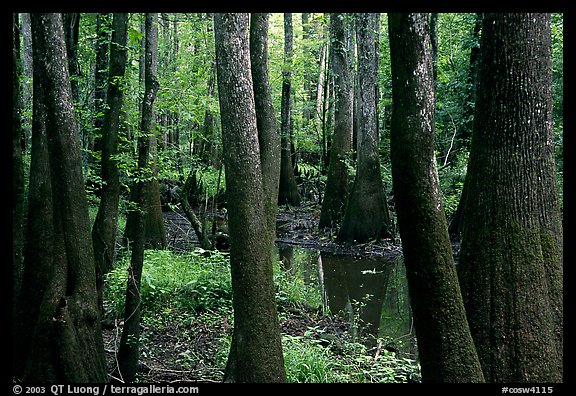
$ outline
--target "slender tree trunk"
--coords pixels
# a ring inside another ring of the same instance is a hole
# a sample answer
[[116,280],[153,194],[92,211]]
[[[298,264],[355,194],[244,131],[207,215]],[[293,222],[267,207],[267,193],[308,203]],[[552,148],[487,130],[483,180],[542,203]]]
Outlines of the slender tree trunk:
[[338,234],[338,240],[350,242],[363,242],[391,236],[389,229],[389,217],[385,199],[384,188],[381,176],[378,146],[378,140],[376,102],[377,69],[375,47],[375,33],[379,28],[379,14],[356,14],[356,27],[358,47],[358,69],[360,92],[360,122],[358,134],[357,150],[358,156],[356,176],[350,199],[348,203],[343,221]]
[[287,204],[296,206],[300,205],[300,199],[292,161],[292,155],[290,134],[291,118],[291,90],[293,41],[292,18],[292,13],[284,13],[284,35],[285,39],[284,52],[285,57],[284,61],[282,91],[281,114],[281,152],[280,171],[279,192],[278,203],[281,205]]
[[96,16],[96,32],[95,55],[94,90],[94,127],[93,150],[101,151],[102,147],[104,118],[107,102],[106,98],[108,89],[107,87],[109,74],[108,70],[109,66],[108,55],[112,48],[110,45],[110,28],[111,26],[109,13],[98,13]]
[[215,14],[214,18],[218,88],[221,113],[231,246],[230,251],[234,316],[234,329],[232,343],[224,378],[228,382],[282,382],[286,381],[279,325],[277,316],[270,249],[265,242],[267,237],[264,196],[253,85],[250,69],[250,60],[248,30],[249,15],[235,14]]
[[158,13],[147,13],[145,21],[145,91],[142,108],[141,135],[139,141],[138,169],[144,179],[137,182],[134,188],[135,196],[139,209],[132,212],[134,217],[134,234],[131,245],[132,253],[128,279],[125,308],[125,321],[118,356],[120,375],[125,382],[133,382],[136,377],[139,354],[140,332],[140,307],[141,303],[140,286],[144,256],[145,240],[145,223],[144,208],[146,204],[147,191],[150,187],[150,183],[146,180],[153,175],[149,163],[150,148],[148,135],[152,132],[152,127],[154,115],[153,106],[159,86],[156,74],[157,68],[157,57],[158,35],[157,25]]
[[333,227],[339,222],[344,214],[346,202],[348,195],[348,174],[346,160],[352,147],[353,119],[353,83],[349,64],[350,56],[349,51],[350,47],[347,43],[351,40],[350,33],[350,22],[346,20],[345,14],[332,13],[330,17],[331,43],[332,60],[331,64],[336,85],[335,122],[333,142],[331,147],[327,181],[319,223],[319,227]]
[[[154,122],[154,115],[151,110],[155,96],[149,103],[145,101],[150,99],[147,95],[155,95],[159,88],[159,84],[156,76],[157,72],[157,37],[153,48],[149,48],[154,54],[147,53],[144,45],[144,61],[141,63],[147,65],[142,68],[140,74],[144,73],[144,83],[145,87],[144,100],[142,103],[142,110],[141,135],[138,139],[139,150],[142,150],[145,144],[148,154],[151,158],[150,165],[146,167],[145,174],[140,176],[145,178],[148,185],[144,192],[145,196],[142,209],[144,217],[144,239],[146,247],[157,248],[162,248],[166,246],[164,222],[160,198],[159,183],[157,177],[157,166],[156,162],[157,152],[157,140],[156,135],[152,126]],[[127,222],[125,230],[123,243],[128,244],[137,237],[136,211],[131,211],[128,215]],[[154,82],[147,81],[150,85],[146,91],[146,72],[148,64],[146,60],[147,56],[153,58],[152,65],[154,69],[152,78]],[[136,202],[137,198],[134,189],[131,197],[131,201]],[[155,27],[155,33],[157,36],[157,27]]]
[[87,382],[107,382],[107,376],[102,335],[98,313],[93,250],[90,238],[88,208],[84,189],[77,186],[83,186],[82,163],[78,129],[74,116],[74,110],[66,56],[66,49],[61,14],[33,13],[31,17],[34,45],[34,85],[33,156],[31,169],[28,237],[22,286],[15,317],[15,344],[17,348],[16,372],[26,382],[44,383]]
[[120,117],[124,95],[123,94],[124,77],[127,59],[127,31],[128,13],[114,13],[112,25],[113,29],[108,80],[107,104],[102,125],[102,144],[101,167],[103,185],[99,207],[92,230],[92,238],[95,254],[97,277],[97,286],[101,315],[103,311],[103,278],[105,274],[112,270],[115,257],[115,249],[118,224],[118,209],[120,194],[120,183],[116,156],[118,148],[118,136]]
[[552,122],[551,18],[549,14],[502,14],[485,14],[482,30],[480,76],[469,165],[465,186],[468,190],[465,203],[459,273],[468,319],[486,379],[491,382],[563,382],[563,273],[562,230],[555,173]]
[[79,29],[81,17],[79,13],[64,13],[62,17],[63,18],[64,36],[66,45],[66,49],[69,72],[69,75],[74,78],[71,79],[72,96],[75,103],[79,101],[79,91],[77,78],[81,76],[81,71],[79,66],[78,55]]
[[388,14],[391,57],[393,99],[391,146],[392,172],[398,221],[409,287],[410,297],[416,331],[423,382],[483,382],[482,372],[466,320],[466,315],[461,296],[444,214],[434,151],[434,125],[435,103],[427,14]]
[[259,14],[255,13],[251,15],[250,38],[250,51],[251,67],[254,90],[254,97],[256,109],[256,116],[262,173],[265,204],[265,211],[267,230],[269,237],[270,250],[272,251],[276,237],[276,214],[277,210],[280,172],[280,137],[273,105],[268,76],[268,14]]

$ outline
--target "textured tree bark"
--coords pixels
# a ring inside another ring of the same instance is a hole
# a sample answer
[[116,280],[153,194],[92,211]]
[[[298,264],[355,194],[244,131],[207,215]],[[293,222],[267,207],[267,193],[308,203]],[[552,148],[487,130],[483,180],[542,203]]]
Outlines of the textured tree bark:
[[251,67],[254,90],[254,97],[256,109],[256,116],[264,192],[266,224],[269,240],[270,249],[273,249],[276,237],[276,215],[278,203],[280,168],[280,137],[276,120],[269,83],[268,72],[268,14],[252,13],[251,17],[250,36],[250,51]]
[[356,28],[358,48],[358,68],[360,99],[360,117],[357,146],[357,172],[352,191],[338,235],[338,241],[355,242],[364,242],[390,236],[388,211],[385,200],[384,187],[382,183],[378,150],[378,139],[376,105],[376,97],[377,73],[375,43],[375,33],[379,28],[379,14],[356,14]]
[[483,375],[467,322],[443,210],[434,150],[434,128],[435,98],[427,14],[411,14],[388,14],[391,57],[393,100],[391,142],[392,173],[399,229],[401,238],[415,328],[417,337],[423,382],[483,382]]
[[44,383],[87,382],[107,382],[107,375],[100,321],[98,314],[93,250],[91,241],[87,202],[83,185],[79,133],[75,118],[66,55],[61,14],[31,13],[34,47],[34,96],[33,143],[30,188],[29,225],[22,287],[15,315],[16,374],[26,382]]
[[270,249],[266,242],[267,236],[264,201],[264,195],[252,77],[250,71],[250,60],[248,36],[248,14],[235,14],[214,14],[214,26],[217,60],[218,86],[222,125],[224,160],[226,168],[226,190],[227,194],[231,245],[230,250],[234,316],[234,330],[231,348],[225,373],[225,382],[282,382],[286,381],[279,325],[277,316]]
[[562,229],[558,199],[553,152],[552,115],[552,82],[550,14],[485,14],[482,32],[480,75],[471,150],[465,187],[468,191],[465,201],[459,274],[469,322],[486,379],[492,382],[561,382],[563,378],[563,280]]
[[330,15],[331,43],[332,60],[331,65],[334,74],[336,94],[334,135],[330,153],[330,158],[325,192],[323,200],[319,224],[320,228],[336,226],[343,217],[348,196],[348,175],[346,159],[352,147],[352,141],[353,83],[351,77],[349,47],[347,43],[351,39],[348,32],[351,28],[344,14],[334,13]]
[[118,221],[118,209],[120,194],[120,183],[117,162],[114,157],[117,153],[119,124],[123,100],[123,81],[127,59],[127,29],[128,13],[116,13],[113,17],[113,28],[108,81],[107,103],[102,126],[102,143],[101,174],[104,184],[102,188],[100,204],[92,230],[92,238],[96,263],[98,296],[101,315],[103,311],[103,305],[102,288],[104,275],[112,270],[115,256],[115,246],[117,237]]

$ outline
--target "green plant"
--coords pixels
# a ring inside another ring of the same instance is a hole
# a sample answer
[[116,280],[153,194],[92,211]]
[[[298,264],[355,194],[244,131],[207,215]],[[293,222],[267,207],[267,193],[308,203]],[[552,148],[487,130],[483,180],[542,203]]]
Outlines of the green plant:
[[[144,320],[153,318],[159,313],[169,317],[180,312],[196,312],[225,310],[231,308],[231,291],[230,274],[228,265],[229,259],[227,254],[220,252],[208,252],[201,249],[197,249],[192,252],[183,254],[179,254],[166,250],[147,250],[145,254],[141,285],[142,307],[142,315]],[[119,265],[107,276],[107,302],[109,314],[121,318],[123,314],[126,284],[128,275],[127,270],[130,258],[128,253],[120,261]]]
[[341,377],[338,371],[338,361],[334,359],[329,350],[321,345],[316,341],[300,336],[285,335],[283,338],[283,348],[286,373],[288,382],[305,383],[320,383],[341,382]]

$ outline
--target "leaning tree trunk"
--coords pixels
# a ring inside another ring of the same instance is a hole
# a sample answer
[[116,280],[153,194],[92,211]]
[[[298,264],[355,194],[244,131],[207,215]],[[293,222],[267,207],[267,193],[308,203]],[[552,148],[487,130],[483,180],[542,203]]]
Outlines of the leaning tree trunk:
[[349,242],[365,242],[391,235],[389,228],[389,218],[381,176],[378,146],[378,140],[376,103],[377,69],[376,58],[375,33],[379,28],[379,14],[356,14],[356,27],[358,47],[358,71],[360,91],[360,119],[357,146],[357,172],[352,191],[338,236],[338,240]]
[[231,347],[224,378],[228,382],[282,382],[286,381],[279,325],[277,316],[271,254],[268,244],[262,242],[267,240],[263,187],[253,86],[250,70],[250,59],[248,37],[248,14],[215,14],[214,21],[218,86],[221,115],[229,219],[231,276],[232,282],[234,317],[234,327]]
[[96,283],[87,202],[83,185],[82,165],[79,132],[75,119],[66,55],[61,14],[31,14],[34,45],[34,143],[31,170],[29,226],[22,287],[15,317],[15,344],[17,348],[17,374],[23,374],[23,381],[36,383],[107,382],[107,375],[102,335],[97,305]]
[[434,151],[434,124],[435,102],[431,55],[429,51],[428,18],[426,14],[389,14],[389,33],[391,58],[393,99],[391,141],[392,172],[399,229],[401,238],[415,328],[417,337],[423,382],[483,382],[482,372],[466,319],[444,213]]
[[563,273],[562,228],[555,174],[552,122],[551,18],[549,14],[525,14],[485,14],[482,28],[480,74],[470,157],[467,175],[459,275],[471,330],[486,379],[491,382],[561,382],[563,378]]

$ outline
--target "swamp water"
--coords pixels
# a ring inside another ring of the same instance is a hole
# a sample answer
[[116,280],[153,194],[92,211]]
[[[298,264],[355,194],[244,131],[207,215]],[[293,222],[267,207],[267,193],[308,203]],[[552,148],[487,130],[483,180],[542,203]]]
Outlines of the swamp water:
[[362,342],[368,346],[375,346],[378,341],[387,349],[399,352],[404,356],[414,358],[416,354],[416,344],[408,293],[405,269],[401,255],[390,257],[357,257],[350,255],[328,253],[286,244],[278,244],[278,251],[282,269],[293,276],[300,276],[309,288],[309,293],[315,293],[321,296],[323,311],[343,316],[349,324],[349,333],[354,340]]

